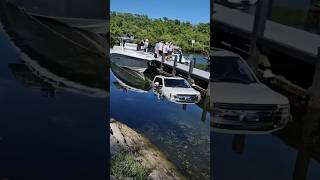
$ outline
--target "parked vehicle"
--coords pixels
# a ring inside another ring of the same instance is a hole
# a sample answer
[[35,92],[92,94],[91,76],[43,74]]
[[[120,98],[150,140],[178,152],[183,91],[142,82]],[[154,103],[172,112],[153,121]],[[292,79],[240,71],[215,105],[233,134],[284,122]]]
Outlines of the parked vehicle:
[[213,79],[213,102],[212,127],[220,129],[262,131],[267,132],[274,131],[285,127],[290,117],[290,105],[288,99],[284,96],[272,90],[268,87],[260,82],[248,65],[239,55],[231,52],[219,49],[214,49],[212,52],[212,65],[214,70]]
[[199,102],[201,99],[201,95],[200,93],[191,87],[195,85],[190,85],[186,80],[180,77],[167,77],[159,75],[154,78],[152,85],[154,88],[155,92],[159,94],[161,96],[163,96],[170,101],[181,104],[191,104]]

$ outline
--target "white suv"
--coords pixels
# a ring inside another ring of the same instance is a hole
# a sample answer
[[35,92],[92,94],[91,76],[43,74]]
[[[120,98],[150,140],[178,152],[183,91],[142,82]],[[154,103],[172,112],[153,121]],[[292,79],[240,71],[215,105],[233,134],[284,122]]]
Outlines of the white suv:
[[166,98],[170,101],[177,103],[184,104],[190,104],[199,102],[201,99],[201,93],[192,88],[192,86],[184,79],[180,77],[168,77],[159,75],[154,78],[154,79],[152,83],[153,86],[157,93],[158,93]]
[[286,125],[291,116],[290,113],[290,105],[288,99],[284,96],[272,90],[268,87],[260,82],[246,62],[238,55],[228,51],[219,49],[215,49],[211,54],[211,64],[213,67],[213,74],[210,81],[213,82],[213,94],[211,94],[213,101],[212,124],[213,127],[219,130],[243,130],[271,132],[282,128]]

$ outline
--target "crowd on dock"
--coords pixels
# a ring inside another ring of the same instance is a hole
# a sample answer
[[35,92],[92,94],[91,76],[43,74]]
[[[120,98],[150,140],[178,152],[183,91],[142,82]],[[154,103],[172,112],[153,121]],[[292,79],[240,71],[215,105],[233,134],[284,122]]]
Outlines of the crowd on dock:
[[[175,43],[169,42],[159,41],[161,42],[157,42],[154,47],[154,57],[156,58],[160,57],[164,57],[164,59],[168,61],[168,60],[172,59],[172,53],[176,50],[180,48],[174,44]],[[149,42],[149,40],[148,39],[144,39],[146,40],[140,42],[140,44],[138,44],[138,50],[142,50],[143,51],[148,52]]]
[[171,42],[167,42],[165,43],[162,41],[161,41],[155,44],[155,58],[157,58],[161,56],[166,60],[172,59],[172,54],[177,48],[178,50],[178,46],[177,46]]

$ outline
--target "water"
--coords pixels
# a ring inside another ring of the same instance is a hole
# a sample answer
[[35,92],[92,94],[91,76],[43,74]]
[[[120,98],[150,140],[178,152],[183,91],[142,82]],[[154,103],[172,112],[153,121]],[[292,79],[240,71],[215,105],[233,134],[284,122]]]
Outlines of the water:
[[[66,84],[61,83],[58,88],[54,81],[61,81],[53,76],[58,76],[65,79],[69,79],[73,82],[89,88],[86,84],[87,76],[75,71],[78,81],[68,73],[63,74],[55,73],[49,75],[52,79],[48,81],[42,76],[31,73],[30,63],[42,62],[39,67],[33,66],[37,71],[43,68],[51,73],[60,68],[58,64],[49,63],[45,60],[57,60],[55,59],[45,59],[49,52],[41,51],[35,47],[41,47],[45,48],[49,43],[42,44],[36,41],[25,43],[23,47],[19,47],[9,39],[21,40],[23,39],[8,35],[0,28],[0,52],[1,56],[0,67],[0,168],[0,178],[13,179],[107,179],[108,165],[107,153],[108,151],[107,139],[108,129],[106,123],[108,119],[106,115],[108,101],[106,96],[98,98],[96,97],[89,97],[87,93],[80,93],[78,86],[70,87]],[[67,44],[54,44],[58,41],[51,41],[50,45],[56,48],[51,49],[57,54],[64,51],[61,47]],[[27,30],[29,26],[23,26],[27,28],[20,32],[26,33],[24,37],[33,37],[36,39],[34,35]],[[19,53],[22,48],[29,58]],[[69,57],[59,59],[68,62]],[[49,37],[40,36],[39,39],[48,39]],[[15,25],[21,22],[16,18]],[[85,72],[91,74],[89,68]],[[12,26],[12,30],[19,30]],[[33,57],[38,57],[35,59],[29,59]],[[15,46],[20,49],[18,52]]]
[[[208,63],[207,64],[207,59],[204,58],[206,57],[202,54],[192,54],[192,56],[196,58],[196,63],[198,64],[202,64],[207,65]],[[185,55],[188,57],[189,55],[190,54]]]
[[21,7],[25,8],[28,11],[44,15],[55,16],[68,17],[81,18],[104,19],[106,19],[106,9],[108,9],[109,5],[106,0],[89,0],[91,1],[85,0],[45,0],[47,1],[37,0],[28,1],[20,0],[11,0]]
[[130,91],[126,91],[118,86],[116,86],[117,82],[112,72],[110,74],[111,79],[110,80],[110,116],[126,124],[130,127],[143,134],[165,154],[169,160],[175,164],[182,173],[191,179],[209,179],[210,165],[210,128],[210,115],[203,116],[203,109],[197,105],[186,105],[185,111],[182,105],[173,103],[163,99],[159,100],[152,90],[141,93]]
[[256,135],[252,134],[239,135],[236,131],[233,133],[221,133],[211,132],[213,139],[211,149],[214,152],[211,158],[213,162],[213,167],[212,172],[215,179],[223,180],[234,179],[244,179],[253,180],[258,179],[265,180],[272,179],[276,180],[289,179],[301,179],[316,180],[320,178],[320,125],[320,117],[319,110],[313,110],[309,109],[305,114],[301,110],[293,109],[293,120],[289,122],[285,128],[271,134]]
[[185,54],[185,58],[186,56],[187,58],[191,55],[195,58],[196,62],[195,66],[197,67],[195,68],[201,69],[207,71],[209,71],[208,62],[207,58],[206,60],[205,58],[207,57],[202,54]]

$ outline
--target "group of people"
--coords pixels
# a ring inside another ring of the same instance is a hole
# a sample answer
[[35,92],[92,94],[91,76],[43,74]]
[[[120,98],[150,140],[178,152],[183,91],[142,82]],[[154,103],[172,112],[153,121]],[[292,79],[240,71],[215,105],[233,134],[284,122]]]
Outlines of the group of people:
[[172,58],[172,54],[177,47],[173,43],[169,42],[163,43],[165,42],[161,41],[157,43],[156,42],[155,49],[155,58],[157,58],[161,56],[165,58],[164,59],[168,61],[168,60]]
[[[156,58],[160,57],[164,57],[164,59],[168,61],[168,60],[172,59],[172,53],[179,48],[177,46],[171,42],[165,42],[164,44],[164,41],[161,41],[157,43],[156,42],[154,50],[155,48],[154,57]],[[149,45],[149,41],[150,40],[146,39],[142,41],[138,44],[137,50],[141,50],[147,52],[148,50]]]

